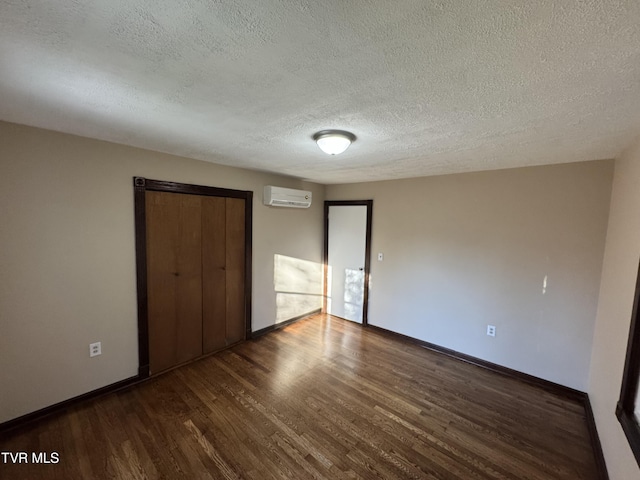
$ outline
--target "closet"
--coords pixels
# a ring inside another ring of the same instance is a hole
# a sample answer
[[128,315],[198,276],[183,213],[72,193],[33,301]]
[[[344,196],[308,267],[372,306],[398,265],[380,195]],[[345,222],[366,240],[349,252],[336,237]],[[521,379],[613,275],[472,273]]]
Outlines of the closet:
[[[239,198],[236,192],[211,187],[175,188],[164,191],[153,181],[145,179],[145,190],[137,193],[136,200],[144,202],[144,225],[137,225],[137,233],[144,233],[145,267],[138,260],[138,268],[144,268],[146,302],[146,325],[148,341],[148,358],[141,354],[141,370],[149,374],[155,374],[246,339],[249,329],[247,305],[247,261],[249,250],[246,243],[247,235],[247,191]],[[221,195],[230,192],[237,196],[233,197]],[[139,341],[144,351],[144,338]],[[139,300],[142,286],[139,280]],[[136,204],[136,211],[141,210],[141,206]],[[199,193],[183,193],[179,190]]]

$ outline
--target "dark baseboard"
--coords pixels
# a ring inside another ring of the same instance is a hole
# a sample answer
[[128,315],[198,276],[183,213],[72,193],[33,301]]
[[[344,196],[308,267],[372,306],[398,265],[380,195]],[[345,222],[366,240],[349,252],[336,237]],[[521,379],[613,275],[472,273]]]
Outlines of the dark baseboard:
[[[106,395],[143,382],[151,378],[150,373],[149,364],[138,366],[138,375],[123,380],[49,406],[2,423],[0,423],[0,433],[5,433],[55,414],[63,411],[82,402]],[[320,313],[321,308],[309,313],[253,333],[252,338],[276,329],[315,314]],[[178,367],[198,360],[205,357],[204,356],[180,365]],[[210,353],[213,354],[218,353],[219,351]]]
[[597,431],[595,421],[588,394],[584,392],[515,370],[450,349],[376,326],[368,324],[367,328],[386,336],[390,336],[448,356],[516,379],[542,388],[547,391],[576,401],[582,404],[585,410],[585,416],[590,437],[592,447],[597,466],[599,480],[609,480],[603,452]]
[[142,379],[142,378],[146,378],[150,376],[150,367],[147,363],[147,365],[141,366],[139,366],[138,371],[138,377]]
[[321,313],[322,309],[319,308],[310,312],[306,313],[282,322],[267,327],[256,331],[252,332],[251,337],[253,339],[257,338],[273,331],[280,329],[298,321],[302,320],[317,314]]
[[385,329],[374,325],[368,325],[367,328],[370,328],[382,334],[400,338],[408,342],[416,344],[422,347],[457,359],[507,376],[515,378],[526,383],[538,386],[553,393],[564,396],[577,401],[582,402],[585,393],[581,391],[543,379],[469,355],[450,349],[428,342]]
[[601,480],[609,480],[608,472],[606,466],[604,455],[596,426],[595,419],[588,394],[585,393],[583,397],[583,403],[585,410],[587,424],[589,431],[592,446],[597,466],[598,478]]
[[[609,479],[603,452],[596,426],[591,404],[587,393],[530,375],[447,348],[369,324],[364,327],[383,335],[393,337],[451,357],[519,380],[542,388],[550,392],[564,396],[579,402],[584,406],[587,425],[598,471],[599,480],[605,480]],[[140,374],[72,398],[16,418],[0,424],[0,433],[5,433],[54,414],[59,413],[70,407],[89,400],[112,393],[143,382],[148,378],[148,367],[145,375],[144,368],[140,369]],[[281,328],[314,315],[321,313],[321,308],[313,311],[274,325],[252,332],[251,338],[254,339]]]
[[0,424],[0,432],[5,433],[28,424],[42,419],[45,417],[61,412],[70,407],[82,402],[86,401],[118,391],[141,382],[140,377],[134,376],[69,399],[13,419]]

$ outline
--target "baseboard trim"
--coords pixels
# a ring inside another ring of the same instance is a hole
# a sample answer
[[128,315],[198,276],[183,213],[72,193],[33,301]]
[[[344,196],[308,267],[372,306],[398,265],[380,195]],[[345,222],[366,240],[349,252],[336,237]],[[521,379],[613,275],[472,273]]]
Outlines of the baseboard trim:
[[320,308],[307,313],[306,313],[282,322],[264,328],[256,331],[252,332],[251,337],[253,339],[260,337],[271,332],[285,327],[299,321],[318,314],[323,310]]
[[569,398],[578,401],[583,401],[584,392],[537,377],[500,365],[466,354],[444,347],[376,326],[368,324],[367,328],[371,328],[381,334],[393,336],[418,345],[422,347],[483,368],[511,377],[530,384],[538,386],[546,390]]
[[595,419],[588,394],[585,392],[583,399],[583,404],[585,409],[586,419],[591,441],[592,448],[595,456],[597,467],[598,476],[600,480],[609,480],[608,472],[606,466],[606,462],[597,430]]
[[139,383],[144,380],[137,376],[133,376],[118,382],[97,389],[35,411],[5,422],[0,423],[0,432],[5,433],[11,430],[21,427],[49,416],[63,411],[82,402],[97,398],[123,389]]
[[526,383],[540,387],[551,393],[557,394],[578,402],[583,405],[585,412],[585,418],[597,467],[599,480],[609,480],[605,460],[588,394],[584,392],[506,367],[469,355],[431,343],[370,324],[365,327],[386,336],[390,336],[448,356],[462,361],[518,380]]
[[[140,384],[153,377],[150,376],[149,365],[138,366],[138,375],[134,376],[63,401],[7,421],[0,424],[0,433],[5,433],[63,411],[80,403],[118,391],[134,385]],[[279,327],[297,321],[320,312],[321,308],[300,317],[295,318],[276,326]],[[176,368],[216,353],[222,350],[219,350],[177,366]],[[256,334],[258,332],[253,332],[252,339]],[[263,330],[273,329],[273,327],[269,327]],[[158,372],[161,374],[167,372]]]
[[[584,406],[586,421],[597,466],[599,480],[609,480],[608,472],[589,397],[587,393],[543,379],[447,348],[373,325],[369,324],[364,327],[383,335],[393,337],[477,366],[492,371],[508,376],[580,402]],[[0,423],[0,433],[5,433],[52,415],[61,412],[70,407],[89,400],[119,391],[147,380],[141,371],[140,375],[131,377],[55,404],[2,423]],[[254,339],[291,324],[321,313],[321,308],[313,311],[274,325],[252,332],[251,338]]]

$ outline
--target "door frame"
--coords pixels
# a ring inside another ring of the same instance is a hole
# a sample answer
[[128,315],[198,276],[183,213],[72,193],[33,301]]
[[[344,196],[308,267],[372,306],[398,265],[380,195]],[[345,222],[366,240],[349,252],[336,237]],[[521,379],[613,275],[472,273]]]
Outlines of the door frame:
[[150,191],[245,199],[245,290],[244,295],[245,317],[245,340],[251,339],[252,333],[251,329],[252,267],[252,222],[253,192],[214,187],[148,179],[144,177],[133,177],[134,191],[136,269],[139,361],[138,375],[140,379],[149,377],[149,327],[147,285],[146,210],[146,199],[145,192]]
[[366,206],[366,217],[365,258],[364,273],[365,271],[363,298],[363,311],[362,326],[368,326],[368,320],[369,281],[371,257],[372,216],[373,200],[328,200],[324,202],[324,237],[323,260],[323,313],[327,313],[327,300],[329,239],[329,207],[334,206]]

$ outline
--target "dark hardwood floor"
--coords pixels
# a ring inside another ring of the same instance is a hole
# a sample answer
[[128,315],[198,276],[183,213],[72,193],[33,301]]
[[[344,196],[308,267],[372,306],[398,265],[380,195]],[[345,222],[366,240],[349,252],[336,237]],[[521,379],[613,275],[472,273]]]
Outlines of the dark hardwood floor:
[[579,402],[336,318],[319,315],[177,369],[126,390],[91,401],[2,436],[0,452],[58,452],[58,464],[9,464],[0,462],[0,479],[97,479],[108,478],[157,479],[377,479],[597,479],[597,474],[583,407]]

